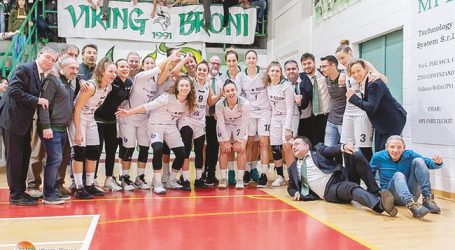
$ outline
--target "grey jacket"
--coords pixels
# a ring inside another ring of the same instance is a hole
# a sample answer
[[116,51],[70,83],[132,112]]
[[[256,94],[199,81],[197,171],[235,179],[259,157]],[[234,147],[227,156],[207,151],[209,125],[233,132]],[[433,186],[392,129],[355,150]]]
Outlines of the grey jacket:
[[46,77],[42,88],[41,97],[47,99],[49,102],[49,108],[45,110],[40,106],[38,110],[40,128],[43,129],[52,128],[52,130],[61,132],[65,132],[67,127],[70,123],[72,118],[73,102],[74,91],[72,89],[67,79],[62,75],[60,77],[50,76]]

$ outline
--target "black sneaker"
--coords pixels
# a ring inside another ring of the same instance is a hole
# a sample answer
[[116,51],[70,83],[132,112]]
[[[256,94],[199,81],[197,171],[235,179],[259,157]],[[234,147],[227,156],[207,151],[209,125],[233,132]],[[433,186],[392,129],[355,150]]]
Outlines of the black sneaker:
[[434,200],[434,195],[432,194],[431,193],[430,197],[424,197],[423,200],[422,205],[430,211],[431,213],[438,214],[442,211],[441,210],[437,205]]
[[268,183],[267,175],[263,173],[262,173],[258,181],[257,182],[257,187],[262,188],[263,188],[267,187]]
[[62,194],[57,192],[57,195],[60,199],[65,200],[70,200],[71,198],[71,196],[70,195]]
[[64,200],[63,200],[56,195],[55,196],[45,197],[43,197],[43,204],[54,205],[59,205],[64,204]]
[[189,180],[179,180],[178,183],[182,186],[181,190],[187,191],[191,191],[190,183]]
[[205,184],[209,186],[213,186],[219,183],[218,179],[215,178],[217,177],[210,177],[210,176],[205,180]]
[[418,218],[422,218],[430,212],[431,211],[418,202],[413,201],[407,204],[406,203],[406,207],[412,212],[413,216],[413,217]]
[[205,181],[201,179],[203,178],[199,179],[196,179],[194,183],[194,186],[197,188],[206,188],[209,186],[204,182]]
[[93,184],[89,186],[84,187],[86,188],[84,189],[89,193],[95,196],[104,196],[104,192],[100,190]]
[[74,195],[76,199],[93,199],[93,195],[87,192],[85,188],[80,188],[75,190]]
[[9,202],[11,205],[24,206],[34,206],[38,205],[38,204],[37,200],[33,199],[30,197],[26,195],[21,195],[20,197],[16,198],[11,198],[10,197]]
[[389,214],[390,216],[394,217],[397,215],[398,211],[396,207],[394,205],[394,197],[392,193],[388,190],[385,190],[380,193],[381,202],[385,212]]
[[243,179],[244,185],[248,185],[250,183],[251,179],[250,172],[248,171],[246,171],[245,170]]

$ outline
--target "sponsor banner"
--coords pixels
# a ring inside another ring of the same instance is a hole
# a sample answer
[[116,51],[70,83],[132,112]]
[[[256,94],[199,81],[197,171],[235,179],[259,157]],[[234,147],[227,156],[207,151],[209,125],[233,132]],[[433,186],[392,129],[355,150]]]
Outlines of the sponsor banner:
[[206,27],[204,19],[204,10],[202,5],[194,5],[170,8],[162,6],[158,7],[154,18],[151,18],[152,3],[141,3],[134,5],[130,2],[110,1],[106,20],[103,20],[102,8],[92,9],[86,0],[60,0],[58,6],[59,36],[64,37],[93,38],[101,39],[132,40],[146,42],[167,43],[197,42],[239,44],[250,44],[254,42],[256,23],[256,8],[245,9],[238,7],[229,7],[229,20],[227,26],[223,27],[223,7],[218,5],[211,6],[211,25]]

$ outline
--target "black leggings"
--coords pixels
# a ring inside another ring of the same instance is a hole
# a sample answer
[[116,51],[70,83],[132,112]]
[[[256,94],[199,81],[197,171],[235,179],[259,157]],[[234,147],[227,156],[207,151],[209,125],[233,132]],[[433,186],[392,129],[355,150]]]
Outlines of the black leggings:
[[217,139],[216,122],[214,116],[206,116],[206,137],[207,141],[206,150],[206,156],[205,165],[207,173],[207,177],[214,178],[215,178],[216,165],[218,160],[219,148],[219,144]]
[[[151,145],[152,146],[153,154],[152,164],[154,170],[161,170],[162,168],[162,158],[164,146],[164,142],[156,142]],[[171,149],[174,153],[175,154],[175,158],[172,164],[173,169],[178,171],[182,168],[185,156],[185,151],[184,147],[177,147]]]
[[[100,145],[100,152],[102,151],[104,142],[105,142],[105,166],[106,176],[112,176],[115,162],[115,157],[118,145],[121,143],[121,139],[117,138],[117,131],[116,124],[109,124],[101,123],[97,122],[98,130]],[[99,158],[96,163],[95,179],[97,176],[98,167],[99,163]]]
[[194,140],[195,161],[195,165],[196,169],[202,169],[203,167],[203,148],[205,141],[205,135],[203,135],[193,140],[193,132],[192,128],[188,126],[185,126],[181,128],[180,133],[184,144],[185,152],[185,159],[188,159],[190,155],[192,147],[193,142]]

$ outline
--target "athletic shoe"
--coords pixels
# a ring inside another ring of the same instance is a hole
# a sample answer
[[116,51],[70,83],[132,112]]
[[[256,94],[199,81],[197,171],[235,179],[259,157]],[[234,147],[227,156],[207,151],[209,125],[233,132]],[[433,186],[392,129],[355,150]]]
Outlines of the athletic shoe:
[[29,189],[27,190],[27,194],[34,198],[41,198],[43,197],[43,193],[38,189],[32,188],[34,189]]
[[104,189],[98,184],[97,179],[94,179],[94,183],[93,184],[95,188],[102,192],[104,192]]
[[244,189],[244,181],[242,180],[237,180],[235,187],[237,189]]
[[431,193],[430,197],[424,197],[423,200],[422,205],[428,209],[431,213],[433,213],[437,214],[441,212],[441,210],[437,205],[434,200],[434,195],[432,194]]
[[153,187],[153,192],[157,194],[164,194],[166,193],[166,189],[164,188],[162,183],[161,182],[157,183],[156,183],[152,181]]
[[229,170],[228,173],[228,181],[229,185],[236,185],[235,171],[233,170]]
[[251,168],[250,175],[250,176],[252,180],[257,182],[259,179],[260,178],[259,173],[257,169],[258,168],[253,168],[252,170]]
[[93,184],[89,186],[85,186],[85,190],[89,193],[95,196],[104,196],[104,192],[100,190]]
[[149,184],[147,183],[145,179],[145,175],[143,174],[141,175],[136,177],[136,179],[134,183],[134,186],[139,189],[144,190],[149,190],[151,188]]
[[73,194],[76,192],[76,185],[74,179],[72,179],[72,182],[69,188],[72,195]]
[[250,172],[248,171],[244,171],[244,175],[243,180],[244,184],[247,185],[250,183],[251,179]]
[[406,206],[411,212],[415,218],[422,218],[430,212],[431,211],[418,202],[413,201],[406,204]]
[[203,178],[199,179],[196,179],[194,183],[194,187],[197,188],[206,188],[209,186],[204,182],[205,181],[201,179]]
[[170,178],[170,174],[168,169],[167,171],[163,169],[162,171],[161,182],[163,183],[167,183],[167,180],[168,182]]
[[64,204],[64,200],[61,199],[57,196],[53,196],[49,197],[44,197],[43,200],[43,204],[53,205],[57,205]]
[[14,199],[10,198],[9,201],[9,202],[11,205],[24,206],[34,206],[38,205],[38,202],[30,196],[25,193],[18,198]]
[[68,195],[57,193],[57,195],[60,199],[65,200],[69,200],[72,198],[70,197],[72,196]]
[[380,195],[381,197],[381,202],[385,212],[389,214],[390,216],[394,217],[397,215],[398,211],[397,209],[394,205],[394,197],[392,193],[388,190],[383,190]]
[[277,178],[273,181],[272,186],[273,187],[279,187],[285,185],[285,183],[286,183],[284,179],[281,175],[277,175]]
[[135,189],[133,185],[133,183],[130,179],[130,176],[128,175],[122,175],[124,176],[120,176],[121,185],[123,189],[123,190],[128,191],[133,191]]
[[105,181],[104,186],[104,190],[108,191],[112,190],[113,191],[121,191],[122,189],[122,188],[118,183],[116,179],[116,177],[110,176],[108,176]]
[[74,193],[75,198],[78,199],[93,199],[93,195],[92,195],[85,190],[85,188],[79,188],[81,189],[76,189]]
[[179,184],[178,184],[176,179],[172,178],[170,178],[167,182],[166,184],[167,188],[174,189],[182,189],[182,186]]
[[223,189],[227,188],[227,181],[226,179],[222,179],[219,181],[218,188]]
[[209,186],[211,186],[215,185],[219,183],[218,179],[215,178],[217,177],[209,177],[205,180],[205,184]]
[[257,182],[257,187],[262,188],[263,188],[267,187],[268,183],[267,175],[263,173],[262,173],[258,181]]
[[183,180],[178,183],[182,186],[181,190],[187,191],[191,191],[190,181],[188,180]]
[[57,193],[60,194],[69,196],[71,194],[69,190],[66,189],[63,185],[63,183],[57,183]]

